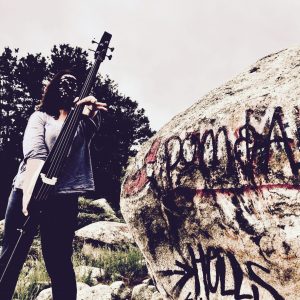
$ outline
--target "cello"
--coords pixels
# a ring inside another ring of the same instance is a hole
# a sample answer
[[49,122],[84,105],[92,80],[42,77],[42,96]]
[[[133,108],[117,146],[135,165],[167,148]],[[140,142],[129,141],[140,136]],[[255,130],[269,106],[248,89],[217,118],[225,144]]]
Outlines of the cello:
[[[74,106],[69,112],[55,143],[47,157],[36,181],[31,196],[28,207],[29,214],[26,217],[22,226],[18,229],[19,233],[11,253],[9,253],[8,260],[2,271],[2,275],[0,272],[0,284],[6,281],[6,275],[13,264],[18,249],[22,249],[22,242],[25,238],[27,232],[38,227],[39,223],[38,220],[40,215],[43,210],[43,204],[48,201],[49,197],[54,190],[54,188],[68,157],[73,140],[82,115],[85,103]],[[112,35],[106,32],[105,31],[99,43],[92,41],[98,44],[97,48],[95,51],[95,61],[91,68],[80,92],[78,99],[79,101],[89,95],[96,78],[100,65],[105,59],[107,56],[110,60],[112,55],[106,55],[109,49],[113,52],[113,48],[109,48],[109,45]]]

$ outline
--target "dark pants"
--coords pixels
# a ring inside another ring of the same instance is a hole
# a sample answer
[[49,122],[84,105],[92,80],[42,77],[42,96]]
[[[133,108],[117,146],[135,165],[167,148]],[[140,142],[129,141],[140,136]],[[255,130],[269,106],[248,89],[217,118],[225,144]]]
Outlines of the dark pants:
[[[72,244],[77,223],[78,207],[78,195],[57,195],[50,196],[46,202],[42,211],[37,217],[37,223],[40,227],[42,251],[47,271],[51,279],[53,300],[76,300],[76,284],[75,275],[71,259],[73,251]],[[6,212],[4,234],[0,259],[0,279],[16,243],[20,235],[20,231],[18,229],[22,227],[26,218],[22,212],[22,189],[14,189],[10,195]],[[37,232],[37,225],[33,225],[28,227],[20,242],[20,247],[18,247],[11,263],[7,269],[6,274],[0,285],[0,300],[10,300],[13,295],[19,274],[26,258],[34,237]]]

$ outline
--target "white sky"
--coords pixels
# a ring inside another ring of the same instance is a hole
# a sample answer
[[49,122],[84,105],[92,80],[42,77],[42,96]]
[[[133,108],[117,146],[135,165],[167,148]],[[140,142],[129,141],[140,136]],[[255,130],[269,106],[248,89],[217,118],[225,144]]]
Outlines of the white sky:
[[0,52],[6,46],[21,48],[21,54],[41,52],[47,56],[54,44],[67,43],[87,49],[93,47],[90,42],[95,37],[98,41],[105,29],[113,35],[111,45],[116,48],[111,61],[106,60],[99,70],[103,75],[107,74],[118,83],[120,92],[139,102],[140,106],[144,108],[153,128],[157,130],[175,115],[187,108],[209,91],[225,82],[265,55],[288,47],[300,44],[300,0],[159,0],[51,0],[47,1],[37,0],[0,0]]

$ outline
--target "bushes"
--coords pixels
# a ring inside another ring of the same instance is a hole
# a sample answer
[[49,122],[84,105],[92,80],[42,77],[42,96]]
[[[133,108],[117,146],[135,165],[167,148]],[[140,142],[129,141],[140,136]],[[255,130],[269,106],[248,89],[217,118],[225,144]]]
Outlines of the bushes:
[[132,285],[135,281],[147,276],[147,270],[144,259],[141,253],[138,248],[134,246],[130,246],[125,248],[95,248],[88,244],[84,244],[81,251],[76,253],[74,257],[74,265],[86,265],[101,268],[104,272],[104,281],[110,283],[117,280],[122,280],[128,284],[128,285]]

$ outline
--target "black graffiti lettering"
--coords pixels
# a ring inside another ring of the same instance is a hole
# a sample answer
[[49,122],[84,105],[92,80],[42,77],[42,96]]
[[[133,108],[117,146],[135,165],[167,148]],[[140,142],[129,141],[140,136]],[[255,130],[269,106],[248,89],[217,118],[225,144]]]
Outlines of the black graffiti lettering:
[[[298,171],[300,166],[299,161],[297,164],[295,161],[293,153],[291,146],[294,142],[294,140],[290,138],[288,138],[283,121],[283,115],[282,108],[280,107],[276,107],[271,123],[269,131],[266,138],[265,153],[265,157],[263,167],[262,169],[266,175],[269,171],[269,164],[270,152],[271,144],[275,142],[278,146],[281,143],[285,144],[284,145],[285,152],[289,161],[292,172],[294,176],[298,176]],[[272,134],[276,126],[277,125],[278,125],[281,133],[281,136],[275,136],[273,140],[270,138],[272,138]]]
[[197,133],[189,133],[182,141],[183,149],[185,144],[190,144],[193,149],[192,151],[192,155],[191,159],[187,159],[186,155],[185,157],[184,148],[182,154],[182,159],[185,165],[194,164],[196,164],[196,162],[198,158],[198,152],[200,148],[200,142],[198,136],[197,138]]
[[229,252],[228,251],[227,256],[230,262],[232,268],[235,286],[234,287],[234,295],[236,300],[248,299],[252,299],[253,298],[252,295],[248,294],[240,294],[244,276],[241,268],[240,265],[233,254]]
[[192,245],[188,245],[188,250],[191,260],[192,267],[194,271],[193,278],[194,276],[195,284],[195,295],[197,298],[200,294],[201,290],[199,278],[198,271],[197,263],[199,262],[199,259],[196,259],[194,252],[191,246]]
[[[207,261],[206,256],[201,244],[199,242],[198,247],[198,251],[199,257],[197,260],[201,265],[202,272],[203,276],[203,282],[206,296],[208,300],[209,300],[209,286],[207,280],[207,272],[206,274],[207,266]],[[192,251],[194,250],[191,247]]]
[[252,283],[251,287],[253,294],[253,299],[256,300],[260,300],[259,297],[259,291],[257,286],[253,284]]
[[[178,164],[182,157],[182,145],[181,140],[180,138],[176,136],[172,136],[172,137],[168,139],[165,143],[165,152],[166,168],[168,180],[171,187],[172,187],[172,182],[171,173],[174,168],[176,168],[177,164]],[[176,158],[174,162],[172,162],[172,150],[171,152],[169,148],[172,142],[173,144],[174,142],[174,141],[178,143],[179,147],[178,152],[176,156]]]
[[[219,279],[218,265],[217,265],[219,254],[219,250],[211,247],[209,247],[207,251],[207,262],[206,266],[207,270],[207,282],[209,290],[212,293],[216,293],[217,289],[218,289]],[[212,284],[211,271],[211,262],[213,261],[216,260],[215,267],[216,268],[215,273],[215,281],[214,285]]]
[[[270,271],[262,266],[250,261],[246,261],[246,267],[248,271],[249,279],[256,284],[251,284],[252,294],[242,294],[241,291],[244,278],[244,274],[240,265],[233,253],[227,252],[220,248],[209,247],[206,254],[201,244],[199,243],[197,248],[198,252],[196,256],[192,247],[190,244],[187,245],[190,261],[183,263],[176,260],[175,265],[181,269],[179,270],[171,270],[159,271],[164,276],[172,276],[176,275],[181,277],[177,282],[172,290],[176,298],[179,297],[181,291],[189,280],[194,279],[194,299],[198,299],[201,294],[201,282],[203,285],[206,299],[209,300],[211,294],[216,294],[219,289],[221,296],[234,296],[234,300],[255,299],[259,300],[259,291],[258,286],[265,289],[272,295],[275,300],[283,300],[284,298],[269,284],[262,279],[254,272],[253,267],[258,267],[266,273],[270,273]],[[226,289],[226,276],[230,275],[231,273],[233,280],[233,288]],[[214,285],[212,282],[212,261],[215,261],[215,280]],[[203,275],[200,282],[199,274],[200,266]],[[229,262],[230,268],[226,268],[225,257]],[[191,298],[191,293],[188,293],[187,299]]]
[[[282,180],[282,184],[299,177],[300,162],[295,161],[295,156],[293,152],[295,147],[295,140],[288,136],[281,106],[277,107],[274,112],[270,121],[265,124],[262,132],[259,134],[251,123],[251,116],[255,113],[251,110],[246,110],[245,124],[237,129],[237,137],[234,142],[229,139],[228,129],[224,126],[219,127],[218,130],[208,129],[201,136],[199,132],[189,133],[183,140],[178,136],[173,136],[165,142],[166,174],[170,186],[175,186],[179,184],[182,177],[190,170],[196,169],[200,171],[205,181],[205,187],[210,188],[221,188],[225,185],[231,184],[233,188],[242,188],[240,182],[246,181],[244,184],[256,187],[256,176],[263,175],[265,180],[269,180],[267,175],[272,171],[272,165],[270,165],[270,159],[273,153],[272,145],[274,144],[279,151],[283,151],[287,158],[294,178],[277,176],[277,180]],[[300,129],[298,127],[295,133],[296,138],[300,139]],[[185,147],[190,147],[188,152],[183,149]],[[298,126],[300,121],[294,122]],[[245,177],[241,180],[240,175]],[[298,145],[300,145],[300,140],[298,140]],[[172,172],[177,169],[177,173]]]
[[[246,121],[245,125],[239,128],[239,137],[236,141],[234,147],[235,158],[238,162],[243,172],[247,179],[254,183],[255,183],[254,176],[253,163],[255,159],[257,150],[257,145],[259,140],[259,136],[254,127],[250,125],[250,116],[253,110],[246,110]],[[245,157],[243,160],[242,152],[239,148],[245,143],[246,153]]]
[[226,268],[225,259],[223,255],[221,257],[221,254],[218,258],[217,265],[218,265],[217,267],[220,273],[219,272],[220,280],[220,285],[221,295],[223,296],[227,296],[234,295],[235,292],[234,289],[230,289],[226,290],[226,285],[225,287],[226,281]]
[[[225,160],[227,162],[225,168],[222,173],[227,172],[227,170],[231,170],[231,165],[233,160],[231,146],[230,142],[228,138],[228,134],[227,130],[225,126],[219,128],[215,135],[212,129],[205,131],[202,136],[200,143],[199,154],[200,167],[203,175],[209,179],[211,170],[216,170],[220,165],[220,160],[218,159],[219,141],[220,135],[223,134],[225,142],[226,154],[226,158],[222,157],[222,160]],[[211,160],[207,160],[204,156],[211,151]],[[207,145],[211,144],[211,150]]]
[[[258,268],[266,273],[270,274],[270,270],[269,270],[262,266],[256,263],[249,261],[247,261],[246,264],[248,271],[250,280],[252,280],[266,290],[272,295],[275,300],[284,300],[284,298],[270,285],[263,280],[254,272],[253,268],[254,266]],[[257,295],[257,299],[259,299],[259,297],[258,290],[256,291]]]
[[191,293],[190,291],[187,296],[186,296],[184,300],[193,300],[191,297],[190,299]]
[[296,147],[297,146],[299,150],[300,148],[300,112],[299,107],[295,106],[293,112],[294,117],[294,121],[296,125],[296,129],[295,134],[297,138],[297,143]]

